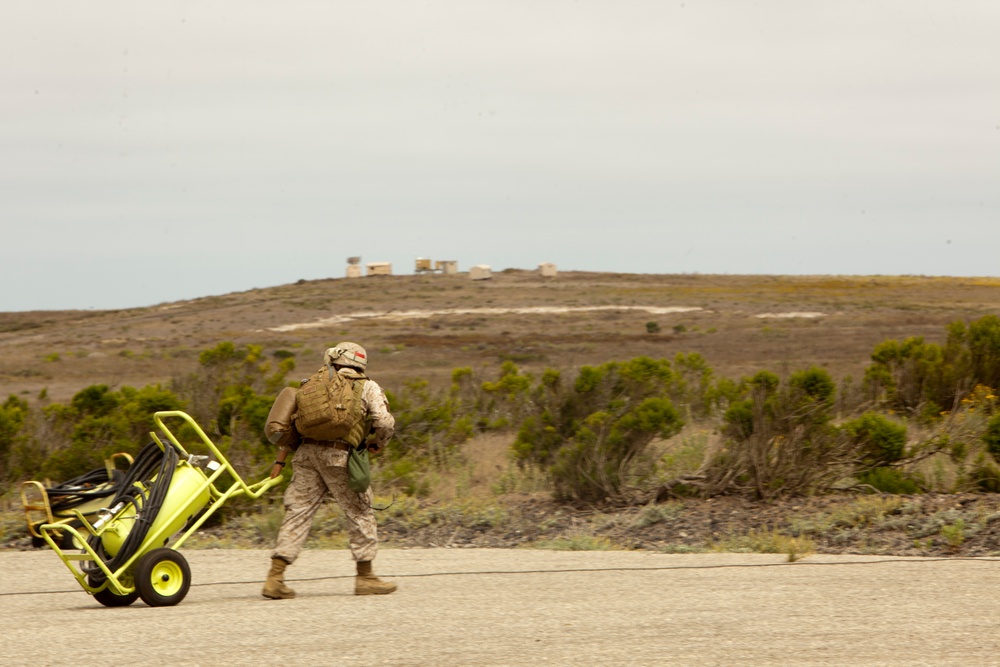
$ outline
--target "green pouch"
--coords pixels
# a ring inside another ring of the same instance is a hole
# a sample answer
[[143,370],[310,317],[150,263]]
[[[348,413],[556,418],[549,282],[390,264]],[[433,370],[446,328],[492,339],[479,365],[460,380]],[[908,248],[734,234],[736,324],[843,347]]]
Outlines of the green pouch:
[[348,485],[351,490],[357,493],[364,493],[370,487],[371,479],[369,456],[367,449],[360,449],[355,447],[350,450],[347,462]]

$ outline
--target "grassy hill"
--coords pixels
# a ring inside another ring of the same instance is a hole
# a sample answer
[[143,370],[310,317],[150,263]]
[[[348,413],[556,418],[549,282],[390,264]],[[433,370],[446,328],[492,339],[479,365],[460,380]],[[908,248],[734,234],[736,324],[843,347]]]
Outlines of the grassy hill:
[[838,378],[861,375],[874,345],[886,339],[922,336],[929,341],[942,341],[947,323],[1000,312],[1000,279],[931,277],[650,275],[567,272],[544,279],[533,271],[506,270],[485,281],[470,281],[466,275],[418,275],[318,280],[141,308],[110,311],[52,311],[0,313],[0,397],[12,394],[31,399],[45,388],[51,400],[64,400],[91,383],[142,386],[195,370],[198,352],[223,341],[260,344],[267,350],[294,350],[303,372],[321,364],[322,350],[343,339],[363,344],[371,355],[371,374],[389,389],[417,376],[432,382],[446,380],[452,368],[490,366],[508,358],[530,372],[549,367],[568,369],[641,355],[670,359],[678,352],[702,354],[719,376],[736,377],[763,369],[779,372],[816,364]]

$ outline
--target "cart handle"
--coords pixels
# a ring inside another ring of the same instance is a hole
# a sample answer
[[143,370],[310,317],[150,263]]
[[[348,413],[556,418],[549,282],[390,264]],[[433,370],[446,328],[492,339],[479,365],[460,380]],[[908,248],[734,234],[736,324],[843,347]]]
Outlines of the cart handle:
[[[190,425],[206,447],[212,452],[222,469],[229,473],[235,481],[234,487],[238,488],[238,493],[243,493],[254,499],[261,497],[267,490],[281,482],[280,476],[276,478],[268,478],[254,484],[247,484],[196,421],[189,415],[182,411],[160,411],[153,414],[154,421],[170,441],[174,445],[186,456],[190,456],[189,452],[183,447],[175,436],[164,424],[164,418],[180,418]],[[212,484],[212,489],[217,493],[228,497],[237,492],[237,488],[232,488],[224,493],[219,492]],[[211,476],[212,480],[216,479],[221,470]],[[151,434],[156,439],[156,434]]]

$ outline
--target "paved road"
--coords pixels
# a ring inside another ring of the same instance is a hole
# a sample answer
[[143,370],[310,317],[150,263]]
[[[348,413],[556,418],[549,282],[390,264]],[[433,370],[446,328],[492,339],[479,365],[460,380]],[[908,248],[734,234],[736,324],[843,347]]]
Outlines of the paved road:
[[795,564],[784,564],[781,556],[722,554],[669,555],[640,552],[551,552],[528,550],[384,550],[376,563],[379,574],[390,575],[401,585],[397,594],[381,597],[352,596],[352,564],[344,551],[307,551],[288,573],[300,596],[292,601],[265,601],[258,592],[269,561],[267,551],[225,550],[183,551],[191,564],[193,585],[186,599],[175,607],[148,608],[140,601],[128,608],[106,609],[87,596],[51,551],[0,553],[1,665],[356,665],[438,666],[463,665],[777,665],[949,666],[1000,665],[1000,561],[894,559],[816,556]]

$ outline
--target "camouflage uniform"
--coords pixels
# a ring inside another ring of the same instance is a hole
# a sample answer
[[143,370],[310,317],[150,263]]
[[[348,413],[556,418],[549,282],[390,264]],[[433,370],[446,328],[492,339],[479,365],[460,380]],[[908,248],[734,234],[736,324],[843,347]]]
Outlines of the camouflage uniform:
[[[372,561],[377,554],[377,524],[371,504],[373,496],[372,488],[361,494],[349,490],[346,468],[348,453],[330,446],[304,443],[296,449],[294,474],[284,496],[285,514],[272,557],[294,563],[307,539],[313,518],[322,503],[332,496],[346,516],[351,550],[355,561]],[[383,390],[375,381],[368,379],[364,385],[361,397],[367,419],[372,421],[372,433],[368,441],[380,448],[386,444],[394,432],[394,419],[389,410]],[[351,369],[342,369],[343,374]]]

